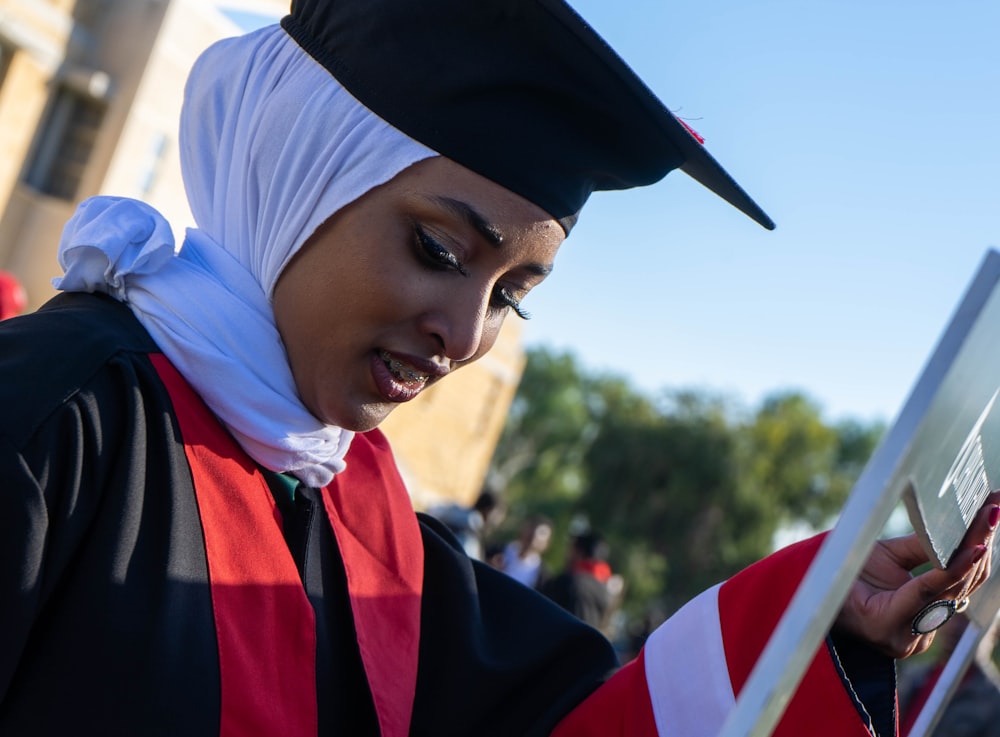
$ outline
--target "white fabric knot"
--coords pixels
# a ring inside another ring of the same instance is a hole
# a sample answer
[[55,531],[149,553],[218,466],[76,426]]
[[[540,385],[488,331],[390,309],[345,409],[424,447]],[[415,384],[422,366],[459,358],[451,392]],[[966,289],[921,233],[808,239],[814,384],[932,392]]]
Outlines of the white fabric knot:
[[84,200],[64,228],[57,257],[65,275],[52,281],[55,288],[67,291],[102,292],[126,302],[126,278],[132,274],[146,274],[155,272],[175,254],[174,238],[169,224],[157,210],[142,202],[133,199],[114,197],[96,197]]

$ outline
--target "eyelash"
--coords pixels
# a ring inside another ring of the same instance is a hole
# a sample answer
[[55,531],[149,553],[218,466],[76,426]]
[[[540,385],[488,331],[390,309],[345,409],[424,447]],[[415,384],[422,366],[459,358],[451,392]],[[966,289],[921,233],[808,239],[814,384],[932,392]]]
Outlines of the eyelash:
[[[453,253],[431,236],[420,225],[414,225],[416,237],[423,258],[431,268],[442,270],[452,269],[464,277],[470,274]],[[492,307],[509,309],[521,319],[526,320],[530,319],[531,315],[521,307],[519,303],[507,288],[498,286],[494,290],[491,300]]]
[[441,270],[453,270],[464,276],[468,276],[468,272],[451,251],[441,244],[426,232],[418,224],[415,229],[418,244],[425,259],[431,267]]
[[531,319],[531,314],[522,308],[520,304],[506,288],[502,287],[498,287],[494,292],[493,298],[502,302],[501,306],[512,310],[516,316],[523,320],[527,320]]

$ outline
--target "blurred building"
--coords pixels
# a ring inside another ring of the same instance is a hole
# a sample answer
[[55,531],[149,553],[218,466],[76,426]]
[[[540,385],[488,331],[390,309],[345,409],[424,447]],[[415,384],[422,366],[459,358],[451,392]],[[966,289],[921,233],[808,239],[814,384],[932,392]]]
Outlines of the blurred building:
[[[81,199],[98,194],[125,196],[150,201],[175,226],[177,239],[192,221],[183,192],[177,150],[177,126],[186,75],[198,53],[215,40],[279,19],[288,9],[289,0],[0,0],[0,268],[12,272],[27,289],[30,310],[54,296],[51,279],[60,274],[56,254],[61,229]],[[392,442],[418,508],[445,498],[469,504],[477,496],[524,364],[517,326],[509,323],[493,353],[394,413],[384,427]]]

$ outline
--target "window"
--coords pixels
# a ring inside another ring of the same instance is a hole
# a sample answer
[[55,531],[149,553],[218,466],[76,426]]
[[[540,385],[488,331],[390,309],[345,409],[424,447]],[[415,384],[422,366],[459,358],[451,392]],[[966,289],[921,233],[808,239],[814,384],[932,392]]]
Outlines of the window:
[[99,132],[106,108],[103,101],[81,92],[63,83],[58,88],[44,124],[41,129],[27,177],[27,184],[41,192],[62,199],[71,200],[75,198]]

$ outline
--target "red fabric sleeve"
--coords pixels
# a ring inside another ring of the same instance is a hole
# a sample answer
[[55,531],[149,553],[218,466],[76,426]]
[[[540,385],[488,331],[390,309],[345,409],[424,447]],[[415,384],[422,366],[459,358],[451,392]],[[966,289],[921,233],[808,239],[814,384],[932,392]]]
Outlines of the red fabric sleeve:
[[[780,550],[746,569],[727,581],[719,592],[719,611],[730,678],[736,694],[742,689],[755,663],[780,619],[825,537],[819,535]],[[797,737],[804,734],[819,737],[870,737],[870,732],[849,693],[825,643],[821,644],[772,737]]]
[[[716,733],[733,702],[710,693],[703,699],[683,697],[659,702],[656,693],[650,693],[645,659],[656,657],[654,670],[669,670],[673,675],[664,682],[695,681],[696,669],[717,668],[729,682],[735,700],[825,537],[821,535],[783,549],[757,563],[695,600],[698,604],[668,620],[657,633],[666,635],[672,625],[679,628],[683,638],[653,635],[639,658],[625,667],[569,714],[552,734],[556,737],[580,737],[626,735],[642,737],[708,737]],[[820,646],[772,737],[871,737],[867,718],[859,709],[826,643]],[[681,623],[685,616],[707,626],[692,628]],[[679,715],[684,725],[671,732],[671,724]],[[705,632],[704,643],[688,634],[692,632]],[[705,708],[713,711],[712,718],[705,718]],[[657,731],[656,718],[660,718],[662,732]],[[714,613],[719,622],[710,622]],[[713,660],[712,652],[721,653]]]
[[644,656],[641,652],[639,657],[624,666],[560,722],[552,733],[553,737],[610,737],[614,735],[627,735],[631,737],[654,737],[658,736],[645,676]]

